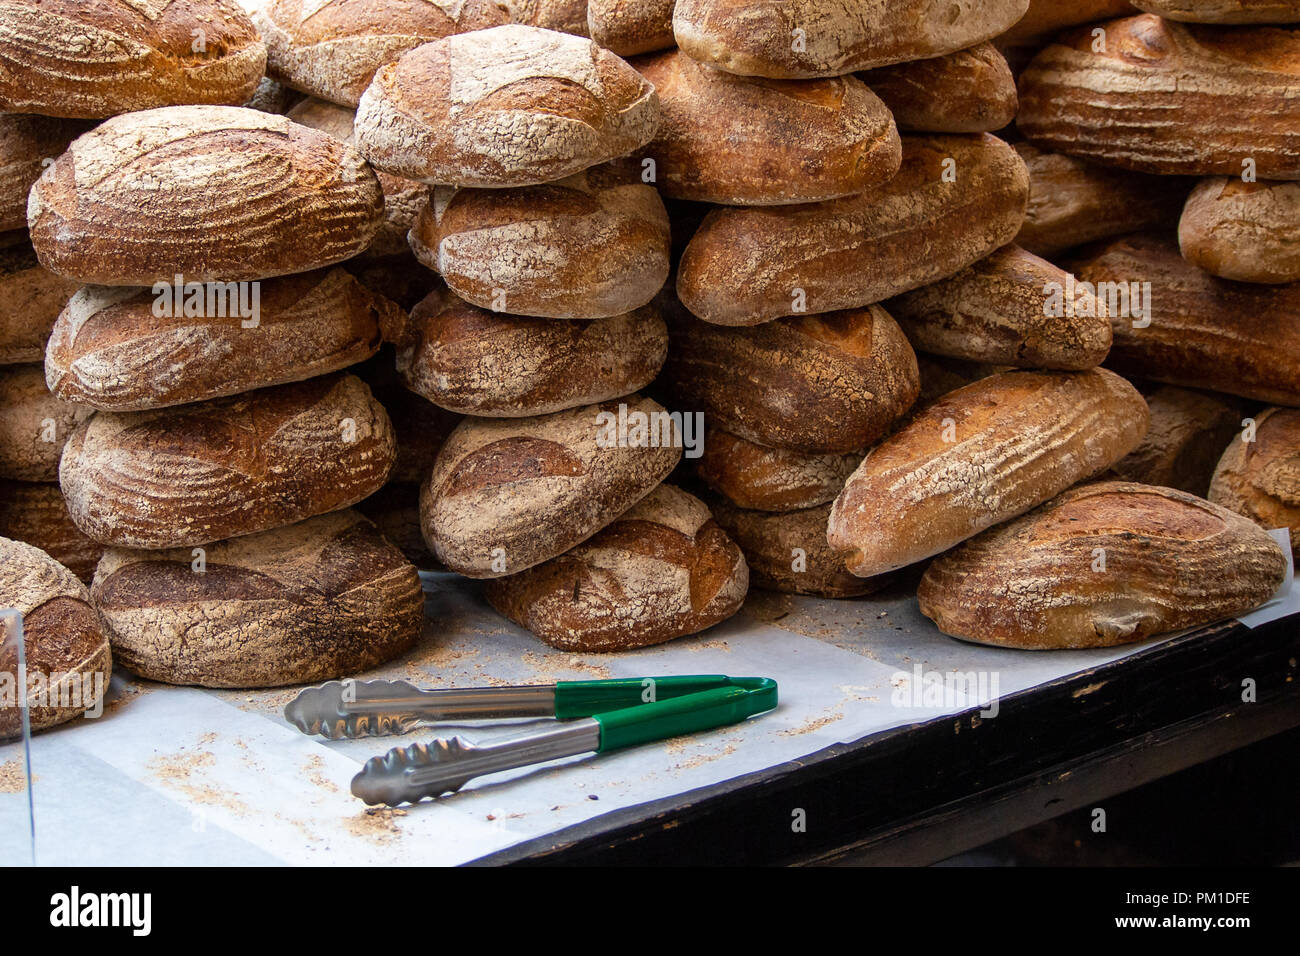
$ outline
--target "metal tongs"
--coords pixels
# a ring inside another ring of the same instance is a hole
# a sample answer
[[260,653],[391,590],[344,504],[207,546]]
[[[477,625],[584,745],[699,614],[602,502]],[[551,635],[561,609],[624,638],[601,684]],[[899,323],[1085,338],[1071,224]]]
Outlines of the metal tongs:
[[419,726],[444,720],[551,716],[564,723],[555,729],[533,730],[490,743],[475,744],[457,735],[391,750],[383,756],[371,758],[352,780],[352,793],[369,804],[398,805],[455,791],[478,776],[585,753],[597,753],[731,724],[777,707],[777,683],[769,678],[695,675],[584,681],[563,681],[552,684],[422,690],[405,681],[334,681],[302,691],[285,709],[285,718],[304,733],[334,738],[355,738],[405,733]]

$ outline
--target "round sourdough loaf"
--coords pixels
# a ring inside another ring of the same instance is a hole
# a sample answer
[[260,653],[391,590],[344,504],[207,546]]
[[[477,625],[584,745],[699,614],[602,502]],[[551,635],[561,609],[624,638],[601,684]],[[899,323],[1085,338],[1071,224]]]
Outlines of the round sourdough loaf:
[[266,68],[266,50],[249,18],[234,0],[3,0],[0,4],[0,111],[64,117],[95,118],[177,104],[241,104],[252,96]]
[[676,43],[672,23],[675,0],[588,0],[586,14],[590,37],[600,46],[623,57],[674,47]]
[[447,440],[421,490],[420,509],[424,538],[447,568],[470,577],[488,578],[517,573],[565,552],[607,525],[647,494],[671,472],[681,458],[681,429],[668,426],[670,420],[661,405],[633,394],[620,403],[609,402],[527,419],[466,419]]
[[1160,386],[1145,395],[1150,413],[1150,426],[1146,436],[1134,451],[1113,466],[1113,475],[1124,480],[1172,488],[1205,497],[1217,461],[1222,450],[1243,425],[1246,403],[1238,399],[1169,386]]
[[888,107],[900,129],[942,133],[973,133],[1000,130],[1015,119],[1017,108],[1016,83],[1007,61],[992,43],[984,42],[963,50],[937,57],[884,67],[863,73],[860,78]]
[[58,484],[0,480],[0,536],[29,544],[44,551],[86,583],[90,583],[97,563],[103,551],[103,546],[84,535],[71,520]]
[[1261,179],[1300,180],[1300,32],[1276,28],[1248,27],[1232,30],[1174,23],[1151,14],[1104,23],[1105,52],[1094,52],[1092,27],[1068,32],[1042,50],[1020,77],[1018,129],[1038,146],[1126,168],[1158,174],[1240,175],[1248,168]]
[[608,526],[568,552],[518,574],[488,581],[484,594],[494,608],[550,645],[564,650],[588,652],[619,651],[655,644],[703,631],[738,612],[748,590],[748,568],[740,549],[715,522],[702,501],[672,486],[660,485]]
[[669,351],[661,381],[675,408],[703,413],[707,422],[761,445],[805,453],[861,451],[885,435],[892,423],[912,405],[920,391],[915,356],[902,331],[886,311],[878,306],[811,316],[796,316],[747,328],[727,328],[696,320],[665,295],[660,299],[669,317]]
[[856,576],[845,569],[842,558],[827,546],[826,527],[831,507],[829,503],[800,510],[777,513],[739,508],[727,501],[710,498],[710,506],[718,523],[738,544],[745,556],[753,586],[776,592],[832,598],[849,598],[874,593],[891,582],[893,575],[866,578]]
[[44,268],[29,245],[24,243],[0,251],[0,365],[40,362],[44,356],[48,337],[57,317],[69,299],[79,288],[78,282],[58,276]]
[[88,130],[92,124],[80,121],[25,114],[0,113],[0,232],[27,228],[26,211],[29,191],[44,169],[44,165],[65,151],[72,140]]
[[925,59],[960,50],[1003,33],[1026,13],[1030,0],[919,0],[915,2],[845,2],[841,0],[676,0],[673,23],[677,43],[687,55],[733,73],[781,78],[827,77],[912,60]]
[[1300,558],[1300,409],[1267,408],[1256,416],[1254,441],[1248,442],[1240,435],[1231,440],[1215,468],[1209,491],[1209,500],[1251,519],[1266,529],[1286,528],[1290,530],[1293,554]]
[[859,193],[886,182],[899,171],[902,145],[889,110],[861,81],[853,77],[794,82],[736,76],[713,69],[675,50],[635,61],[633,65],[654,84],[662,112],[658,131],[645,152],[655,161],[655,180],[664,194],[674,198],[740,205],[769,205],[819,201]]
[[32,241],[42,263],[51,271],[89,283],[144,286],[173,281],[179,273],[185,282],[254,280],[310,270],[352,257],[370,244],[383,219],[383,195],[377,178],[353,148],[324,133],[298,125],[284,117],[238,107],[190,106],[146,111],[115,117],[80,137],[40,176],[29,197],[28,218]]
[[59,317],[50,338],[45,361],[46,382],[56,397],[102,410],[131,411],[190,403],[306,379],[344,368],[374,355],[380,345],[380,323],[398,322],[399,307],[369,292],[346,271],[338,267],[258,283],[254,300],[250,290],[197,282],[190,287],[165,286],[159,291],[90,285],[77,292]]
[[834,503],[828,525],[828,542],[855,575],[870,576],[906,566],[944,551],[995,524],[1016,517],[1080,481],[1103,472],[1137,446],[1149,426],[1147,405],[1135,388],[1113,372],[1095,369],[1084,372],[1010,372],[993,375],[950,393],[927,406],[909,424],[869,451]]
[[[41,550],[23,542],[0,538],[0,608],[14,609],[22,615],[28,713],[31,729],[36,732],[70,720],[98,705],[108,687],[112,666],[111,650],[88,591],[75,575]],[[0,739],[21,734],[21,712],[10,694],[0,705]],[[0,648],[0,672],[11,677],[19,672],[16,648],[7,644]]]
[[1124,482],[1101,482],[1073,488],[1017,521],[994,528],[933,561],[917,588],[920,608],[943,632],[971,642],[1027,649],[1069,649],[1111,646],[1140,640],[1151,635],[1212,622],[1246,612],[1267,600],[1282,583],[1287,565],[1278,545],[1259,527],[1224,508],[1177,490]]
[[697,469],[698,476],[713,489],[741,508],[771,512],[784,512],[812,508],[832,501],[861,461],[861,454],[810,454],[771,448],[754,443],[718,428],[711,428],[708,433]]
[[1300,182],[1245,182],[1235,177],[1217,177],[1201,181],[1193,190],[1186,203],[1179,224],[1179,242],[1182,253],[1189,261],[1221,278],[1247,282],[1276,284],[1300,281]]
[[650,305],[620,316],[591,320],[559,321],[489,312],[466,303],[447,290],[437,290],[413,309],[408,326],[392,338],[398,346],[397,368],[407,387],[435,404],[462,414],[486,417],[521,417],[539,415],[616,398],[642,389],[656,377],[665,360],[668,343],[667,326]]
[[34,364],[0,367],[0,477],[28,481],[47,482],[57,480],[60,459],[66,442],[77,426],[91,414],[91,410],[60,401],[48,391],[41,366]]
[[143,551],[109,548],[96,570],[92,594],[104,620],[117,662],[149,680],[209,687],[265,687],[314,682],[356,674],[397,656],[412,647],[422,628],[424,602],[417,570],[367,519],[348,509],[271,531],[207,545],[200,559],[190,550]]
[[684,305],[701,318],[721,325],[753,325],[801,310],[814,313],[861,307],[949,276],[1012,240],[1022,223],[1030,186],[1025,165],[1009,145],[990,135],[904,136],[902,169],[890,182],[866,193],[823,203],[767,208],[722,208],[709,213],[687,246],[679,263],[676,289]]
[[1177,21],[1220,24],[1284,24],[1300,22],[1300,2],[1296,0],[1134,0],[1134,7]]
[[1221,280],[1184,260],[1172,238],[1142,234],[1116,240],[1084,251],[1067,266],[1083,281],[1110,284],[1122,305],[1121,292],[1139,288],[1145,301],[1143,317],[1112,314],[1113,345],[1106,364],[1122,373],[1186,387],[1212,386],[1215,390],[1277,404],[1300,406],[1300,284],[1254,285]]
[[670,229],[666,211],[656,189],[642,182],[631,163],[615,163],[583,171],[556,183],[513,189],[437,189],[431,203],[420,215],[410,235],[411,246],[420,262],[440,273],[453,292],[474,305],[496,311],[554,318],[601,318],[624,314],[647,304],[663,286],[669,274]]
[[583,38],[527,26],[509,25],[450,37],[420,46],[379,70],[361,100],[356,119],[357,140],[364,156],[380,170],[432,184],[497,187],[530,185],[553,181],[631,152],[651,140],[658,122],[658,106],[653,87],[621,59]]
[[885,302],[916,349],[983,363],[1077,371],[1101,364],[1110,348],[1112,334],[1104,303],[1085,291],[1066,301],[1068,277],[1063,270],[1011,243],[952,276]]
[[275,528],[352,505],[384,485],[397,454],[390,420],[363,382],[351,375],[336,374],[194,405],[140,412],[98,412],[80,426],[68,443],[59,476],[71,516],[83,532],[98,541],[123,547],[153,549],[192,546]]
[[1061,154],[1044,151],[1023,141],[1014,145],[1029,170],[1030,192],[1025,220],[1014,241],[1035,255],[1048,256],[1091,241],[1174,224],[1189,190],[1189,181],[1181,177],[1159,176],[1108,167]]

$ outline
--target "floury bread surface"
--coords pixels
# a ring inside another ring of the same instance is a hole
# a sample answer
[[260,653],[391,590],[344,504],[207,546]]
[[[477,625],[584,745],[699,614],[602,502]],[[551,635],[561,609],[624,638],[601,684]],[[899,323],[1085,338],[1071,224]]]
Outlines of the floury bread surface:
[[675,0],[590,0],[586,4],[589,35],[599,45],[621,56],[629,56],[676,46],[672,23]]
[[762,446],[715,427],[709,430],[698,466],[699,478],[741,508],[773,512],[796,511],[829,503],[837,496],[845,481],[861,461],[862,454],[810,454]]
[[0,479],[0,536],[29,544],[45,552],[87,584],[92,580],[95,567],[104,550],[103,546],[87,537],[71,520],[61,491],[57,483],[15,481]]
[[1235,177],[1215,177],[1201,182],[1194,188],[1183,210],[1178,229],[1180,249],[1189,261],[1221,278],[1246,282],[1276,284],[1300,281],[1300,182],[1245,182]]
[[29,190],[42,173],[45,164],[63,152],[72,140],[88,130],[92,123],[34,115],[0,113],[0,232],[27,228],[26,210]]
[[1215,469],[1209,491],[1210,500],[1250,519],[1267,529],[1289,528],[1293,553],[1300,556],[1300,410],[1288,408],[1268,408],[1254,418],[1255,427],[1252,441],[1245,441],[1245,433],[1237,435],[1227,446]]
[[30,246],[22,243],[0,251],[0,365],[39,363],[44,359],[47,340],[57,317],[68,300],[78,289],[78,283],[50,272],[41,265]]
[[1204,497],[1210,484],[1211,476],[1222,451],[1244,426],[1247,403],[1236,398],[1170,386],[1159,386],[1145,394],[1151,417],[1148,433],[1136,449],[1113,466],[1114,475],[1124,480],[1171,488]]
[[40,365],[17,365],[0,368],[0,477],[30,481],[56,481],[65,443],[79,424],[91,414],[91,410],[59,400],[48,391]]
[[942,56],[908,62],[863,73],[860,77],[885,103],[901,130],[942,133],[972,133],[1000,131],[1014,120],[1017,108],[1016,83],[1007,61],[992,43],[986,42]]

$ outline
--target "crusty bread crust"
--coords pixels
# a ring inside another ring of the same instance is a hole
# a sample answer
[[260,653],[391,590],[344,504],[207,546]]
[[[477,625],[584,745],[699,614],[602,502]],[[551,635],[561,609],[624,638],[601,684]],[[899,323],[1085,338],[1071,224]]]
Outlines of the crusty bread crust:
[[865,72],[859,76],[884,102],[901,130],[943,133],[973,133],[998,131],[1014,120],[1017,109],[1016,81],[1006,60],[991,42],[983,42],[969,48],[937,57],[903,63]]
[[47,389],[42,368],[39,364],[0,367],[0,477],[30,481],[51,482],[57,480],[60,460],[65,443],[80,423],[90,416],[92,410],[60,400]]
[[862,455],[855,453],[810,454],[762,446],[716,427],[709,430],[697,468],[699,478],[740,508],[770,512],[786,512],[811,508],[831,502],[839,493],[845,481],[861,461]]
[[1300,410],[1288,408],[1268,408],[1255,416],[1256,430],[1254,442],[1244,442],[1238,434],[1227,446],[1215,469],[1210,486],[1209,500],[1249,518],[1267,529],[1286,528],[1290,530],[1293,553],[1300,557]]
[[1238,177],[1202,180],[1192,191],[1183,210],[1178,229],[1180,250],[1189,261],[1221,278],[1239,281],[1272,284],[1300,282],[1300,182],[1244,182]]

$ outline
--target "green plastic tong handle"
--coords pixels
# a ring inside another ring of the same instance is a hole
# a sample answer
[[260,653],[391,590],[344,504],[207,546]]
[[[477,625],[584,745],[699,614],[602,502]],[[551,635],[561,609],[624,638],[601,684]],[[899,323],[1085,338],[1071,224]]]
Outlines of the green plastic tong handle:
[[721,678],[727,684],[664,699],[661,694],[658,701],[591,715],[600,724],[601,734],[598,753],[737,723],[753,715],[774,709],[778,702],[778,688],[774,679],[760,678]]
[[709,690],[741,686],[748,688],[755,678],[734,678],[724,675],[678,675],[659,677],[649,677],[580,681],[560,681],[555,683],[554,702],[555,717],[562,720],[589,717],[610,711],[639,706]]

